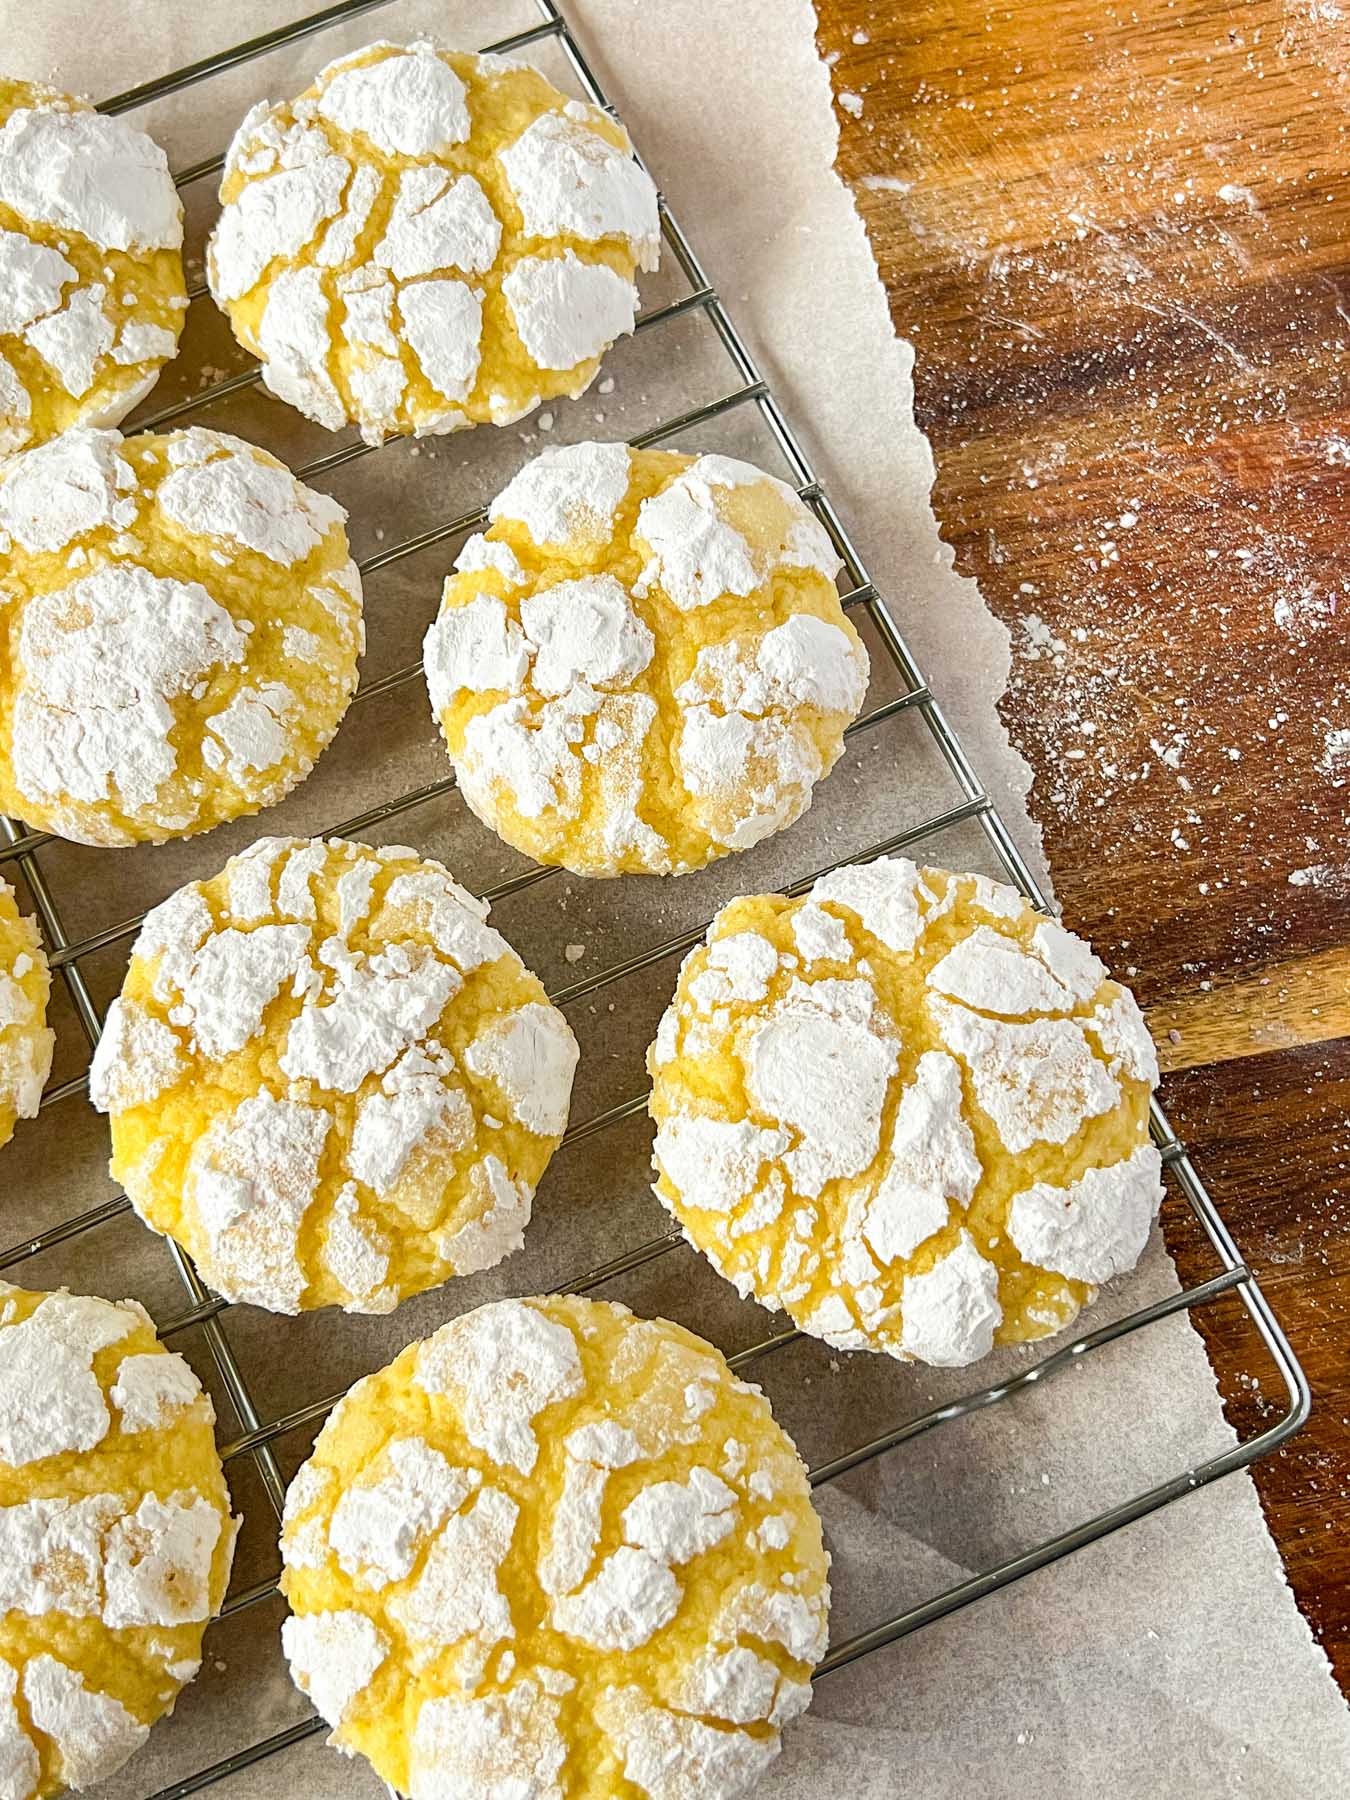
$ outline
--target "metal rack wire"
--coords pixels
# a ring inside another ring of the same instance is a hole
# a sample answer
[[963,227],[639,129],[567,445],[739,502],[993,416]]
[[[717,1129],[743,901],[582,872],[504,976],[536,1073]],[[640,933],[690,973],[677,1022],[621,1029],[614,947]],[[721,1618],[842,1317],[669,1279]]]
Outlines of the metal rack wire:
[[[1201,1179],[1155,1101],[1150,1123],[1165,1165],[1199,1221],[1220,1266],[1212,1278],[1078,1337],[1002,1383],[978,1389],[887,1431],[811,1470],[812,1486],[824,1486],[942,1425],[999,1404],[1015,1393],[1050,1381],[1097,1350],[1169,1316],[1236,1294],[1265,1346],[1285,1387],[1282,1416],[1261,1431],[1006,1560],[833,1646],[814,1674],[818,1680],[1273,1451],[1304,1423],[1310,1403],[1306,1379],[1256,1280],[1246,1266]],[[851,583],[843,604],[868,618],[904,690],[858,718],[848,735],[864,734],[903,711],[919,717],[959,788],[959,803],[844,859],[862,861],[910,847],[966,821],[976,822],[1006,877],[1039,906],[1043,895],[910,652],[750,350],[709,281],[687,236],[662,201],[664,241],[691,291],[641,316],[636,329],[647,333],[688,314],[702,317],[725,351],[740,385],[633,438],[652,445],[739,408],[754,408],[776,444],[801,494],[833,538]],[[221,1322],[229,1304],[207,1290],[185,1253],[169,1244],[186,1305],[159,1329],[165,1337],[199,1327],[243,1430],[222,1452],[226,1461],[252,1460],[271,1508],[279,1518],[285,1487],[274,1447],[284,1434],[319,1422],[340,1396],[335,1394],[271,1420],[262,1418]],[[39,915],[53,968],[59,971],[90,1049],[97,1043],[102,1018],[82,963],[97,952],[130,939],[141,922],[136,916],[71,941],[41,856],[51,836],[0,818],[0,862],[21,869]],[[125,113],[389,4],[390,0],[342,0],[324,10],[113,97],[101,110]],[[558,46],[580,87],[596,104],[613,109],[554,0],[535,0],[541,22],[483,48],[506,55],[547,39]],[[182,1800],[324,1729],[316,1716],[274,1733],[160,1790],[152,1800]],[[555,990],[551,997],[561,1005],[600,992],[698,941],[706,922]],[[80,1236],[130,1209],[123,1195],[65,1219],[0,1253],[0,1274]],[[394,796],[329,828],[330,834],[357,835],[450,792],[455,780],[450,776]],[[673,1229],[559,1285],[580,1294],[664,1256],[682,1241]],[[482,524],[486,514],[476,509],[380,550],[360,564],[363,577]],[[259,382],[257,367],[229,376],[138,421],[137,429],[158,429]],[[571,1127],[563,1143],[590,1138],[642,1112],[646,1095],[637,1094]],[[313,459],[297,471],[310,481],[374,452],[359,441]],[[800,1335],[786,1329],[729,1359],[739,1371],[768,1358]],[[420,676],[415,662],[362,685],[357,702],[399,689]],[[555,871],[533,867],[486,889],[492,901],[550,879]],[[225,1615],[243,1614],[276,1593],[273,1579],[232,1594]],[[224,159],[218,155],[195,163],[175,176],[180,190],[217,173]],[[84,1091],[88,1072],[48,1088],[44,1107]],[[803,893],[824,869],[817,869],[787,889]]]

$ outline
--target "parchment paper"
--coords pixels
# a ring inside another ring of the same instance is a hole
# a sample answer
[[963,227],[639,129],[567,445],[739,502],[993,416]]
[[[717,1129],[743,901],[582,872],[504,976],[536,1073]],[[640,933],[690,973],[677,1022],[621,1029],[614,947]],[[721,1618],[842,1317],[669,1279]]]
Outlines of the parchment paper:
[[[807,1800],[832,1796],[1195,1795],[1317,1800],[1346,1792],[1350,1719],[1289,1593],[1248,1477],[1236,1476],[825,1681],[762,1791]],[[575,0],[571,14],[589,54],[779,392],[919,658],[1028,855],[1040,853],[1022,803],[1028,781],[994,714],[1008,666],[1006,635],[950,566],[927,503],[932,460],[912,421],[909,347],[896,342],[859,219],[831,169],[836,135],[807,0]],[[1231,1441],[1200,1342],[1184,1317],[1150,1327],[1006,1405],[922,1436],[818,1495],[835,1559],[835,1642],[1213,1453]],[[961,795],[915,719],[903,715],[856,740],[805,820],[783,837],[680,883],[585,884],[564,876],[498,905],[495,920],[552,988],[705,920],[732,893],[776,886],[952,805]],[[543,1186],[525,1249],[502,1268],[407,1303],[390,1319],[280,1318],[236,1307],[222,1323],[265,1420],[337,1391],[452,1314],[492,1296],[558,1287],[668,1227],[647,1187],[648,1127],[636,1120],[560,1152]],[[516,429],[388,450],[333,474],[358,557],[486,500],[521,459],[550,441],[630,434],[737,384],[705,324],[695,317],[620,345],[605,369],[615,384]],[[267,830],[317,831],[446,772],[419,683],[356,706],[311,780],[280,809],[185,845],[116,853],[54,845],[41,858],[71,936],[84,936],[151,904]],[[135,11],[62,0],[0,0],[6,66],[97,95],[113,92],[308,10],[304,5],[146,0]],[[107,1794],[145,1795],[306,1716],[275,1643],[282,1606],[273,1598],[211,1628],[203,1674]],[[180,167],[218,150],[251,100],[294,92],[323,61],[370,38],[426,30],[467,48],[536,22],[527,0],[406,0],[138,114]],[[753,1366],[809,1462],[818,1463],[949,1398],[1026,1366],[1027,1354],[1000,1353],[974,1373],[920,1371],[802,1341]],[[7,1243],[109,1197],[105,1125],[76,1097],[23,1130],[0,1164]],[[675,975],[671,960],[568,1007],[584,1049],[572,1117],[579,1122],[643,1089],[642,1055]],[[185,1310],[184,1294],[164,1247],[126,1215],[6,1272],[12,1280],[141,1298],[163,1323]],[[743,1303],[684,1247],[604,1287],[606,1296],[679,1319],[732,1351],[761,1342],[782,1322]],[[367,584],[368,678],[413,659],[454,543],[375,574]],[[406,812],[367,836],[414,843],[480,890],[523,867],[449,796]],[[225,1781],[226,1795],[376,1795],[375,1780],[313,1739]],[[198,416],[303,462],[334,440],[253,392]],[[207,300],[194,305],[182,357],[146,405],[151,411],[242,365]],[[275,1523],[251,1461],[229,1467],[244,1518],[235,1592],[276,1572]],[[1138,1272],[1097,1303],[1096,1324],[1176,1289],[1157,1236]],[[776,462],[766,434],[739,412],[685,440]],[[982,837],[968,825],[922,845],[926,859],[993,870]],[[223,1440],[241,1429],[197,1327],[175,1339],[215,1392]],[[87,1050],[68,1003],[57,996],[58,1080],[83,1068]],[[116,992],[126,950],[119,944],[83,963],[100,1004]],[[190,194],[190,250],[198,250],[213,198],[207,182]],[[297,1429],[276,1444],[283,1477],[304,1458],[313,1433]],[[648,307],[683,290],[669,268],[643,285]],[[876,645],[873,705],[895,686]],[[554,47],[529,54],[568,86]],[[1274,1372],[1253,1358],[1277,1405]]]

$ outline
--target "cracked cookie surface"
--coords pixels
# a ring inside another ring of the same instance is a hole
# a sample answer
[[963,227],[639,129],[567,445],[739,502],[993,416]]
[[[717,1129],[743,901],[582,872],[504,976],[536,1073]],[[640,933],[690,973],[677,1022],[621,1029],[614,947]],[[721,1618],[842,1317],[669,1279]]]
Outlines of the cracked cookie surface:
[[21,1290],[0,1282],[0,1790],[11,1800],[27,1800],[101,1782],[132,1755],[198,1670],[204,1629],[224,1599],[237,1528],[214,1440],[214,1408],[187,1362],[158,1343],[150,1317],[135,1303]]
[[534,69],[503,58],[380,41],[328,65],[295,102],[257,104],[242,122],[228,151],[220,192],[222,211],[208,248],[208,280],[240,343],[260,359],[269,389],[330,430],[355,422],[366,440],[450,432],[483,422],[508,425],[550,397],[583,393],[613,339],[634,328],[636,269],[656,267],[660,234],[655,187],[633,158],[623,126],[598,107],[568,99]]
[[333,1412],[288,1492],[282,1536],[284,1590],[293,1611],[282,1632],[293,1676],[333,1727],[331,1743],[367,1757],[381,1777],[412,1800],[527,1795],[536,1800],[733,1800],[759,1777],[778,1751],[781,1727],[808,1705],[810,1671],[826,1649],[828,1563],[802,1463],[759,1390],[736,1379],[717,1350],[681,1327],[580,1297],[553,1297],[492,1303],[460,1317],[356,1385]]
[[18,1120],[35,1117],[52,1062],[55,1036],[45,1022],[51,976],[35,920],[19,913],[13,888],[0,876],[0,1148],[10,1140]]
[[101,115],[88,103],[40,85],[0,77],[0,455],[37,445],[76,424],[115,425],[151,390],[164,363],[175,354],[187,307],[181,254],[182,210],[163,150],[123,119]]
[[113,1171],[145,1222],[189,1251],[205,1279],[224,1296],[290,1314],[331,1304],[356,1312],[388,1312],[405,1296],[496,1263],[521,1243],[534,1189],[564,1130],[578,1048],[566,1022],[503,938],[485,923],[487,908],[413,849],[270,837],[230,861],[216,878],[184,887],[147,915],[94,1057],[89,1095],[111,1118]]
[[863,704],[868,659],[833,584],[841,562],[827,533],[793,489],[749,464],[717,455],[687,456],[611,443],[581,443],[546,451],[522,469],[491,505],[489,529],[463,546],[423,649],[432,704],[467,802],[504,840],[540,861],[594,876],[683,873],[764,838],[796,820],[842,751],[844,729]]
[[189,835],[277,802],[304,777],[335,732],[355,688],[363,634],[360,577],[348,553],[342,507],[298,481],[276,458],[237,437],[197,428],[162,436],[78,428],[0,465],[0,809],[67,838],[96,845],[123,845]]
[[805,898],[743,897],[724,907],[681,969],[675,996],[648,1055],[658,1195],[721,1274],[829,1344],[945,1366],[970,1364],[998,1345],[1039,1339],[1065,1328],[1104,1282],[1131,1269],[1144,1249],[1162,1194],[1160,1156],[1149,1140],[1148,1106],[1159,1068],[1139,1007],[1084,943],[1001,884],[885,858],[823,875]]

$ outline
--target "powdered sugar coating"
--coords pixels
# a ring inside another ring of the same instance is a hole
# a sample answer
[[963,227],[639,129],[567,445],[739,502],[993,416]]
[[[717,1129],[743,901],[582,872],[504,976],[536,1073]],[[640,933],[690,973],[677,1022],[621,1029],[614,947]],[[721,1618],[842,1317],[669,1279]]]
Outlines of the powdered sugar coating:
[[123,844],[189,834],[278,799],[303,776],[335,729],[354,688],[363,628],[340,506],[301,485],[277,460],[236,438],[198,428],[160,438],[80,427],[8,461],[0,475],[0,597],[8,646],[0,739],[0,805],[32,823],[87,843]]
[[685,964],[650,1058],[658,1194],[713,1264],[744,1293],[785,1308],[800,1327],[840,1349],[873,1349],[946,1367],[975,1361],[997,1344],[1040,1338],[1070,1322],[1100,1283],[1134,1266],[1159,1202],[1158,1159],[1148,1142],[1148,1099],[1157,1072],[1139,1010],[1082,942],[997,884],[886,858],[823,875],[801,900],[756,896],[726,906]]
[[445,433],[487,420],[508,424],[550,396],[583,392],[611,341],[634,326],[636,269],[655,267],[659,238],[655,188],[633,158],[623,129],[598,108],[568,101],[532,68],[415,44],[380,42],[337,60],[293,103],[255,106],[238,128],[225,163],[221,216],[208,246],[208,277],[241,342],[261,357],[268,387],[322,425],[357,424],[370,443],[395,434]]
[[207,1280],[224,1295],[286,1313],[334,1303],[359,1312],[387,1312],[404,1295],[493,1263],[520,1243],[535,1185],[565,1125],[577,1050],[568,1027],[472,898],[439,866],[402,849],[375,850],[340,840],[263,839],[209,882],[189,884],[147,916],[91,1072],[91,1099],[112,1115],[113,1167],[145,1221],[187,1247]]
[[106,1778],[134,1752],[198,1667],[203,1630],[224,1599],[236,1528],[214,1443],[212,1407],[186,1363],[157,1345],[150,1319],[138,1305],[55,1293],[31,1293],[0,1283],[0,1773],[5,1793],[23,1800]]
[[[616,1792],[624,1774],[672,1800],[731,1800],[777,1753],[780,1729],[809,1699],[809,1667],[825,1650],[828,1568],[802,1465],[758,1392],[734,1379],[717,1351],[666,1321],[642,1322],[620,1307],[571,1298],[495,1302],[453,1321],[355,1388],[330,1419],[286,1499],[283,1588],[294,1612],[282,1635],[295,1677],[322,1708],[338,1749],[365,1755],[385,1782],[418,1800],[521,1792],[567,1800]],[[741,1453],[733,1470],[724,1451],[734,1441]]]
[[0,876],[0,1148],[11,1138],[17,1120],[35,1117],[50,1069],[55,1039],[45,1020],[50,984],[48,965],[35,920],[19,913],[13,888]]
[[[813,516],[793,491],[747,464],[629,449],[623,444],[579,443],[545,451],[516,475],[490,507],[491,531],[468,545],[423,645],[429,692],[466,798],[479,816],[535,858],[591,874],[684,872],[790,824],[809,804],[813,785],[838,758],[844,728],[863,703],[868,660],[829,580],[839,565]],[[643,521],[673,505],[683,525],[658,532],[664,563],[643,534]],[[736,568],[703,552],[709,536],[738,544]],[[672,572],[678,554],[697,569],[699,604],[689,605],[685,577]]]
[[186,306],[181,258],[182,211],[163,151],[126,120],[96,113],[87,103],[26,83],[0,78],[0,208],[6,213],[0,248],[0,454],[35,445],[80,422],[116,424],[152,385],[162,364],[174,353]]

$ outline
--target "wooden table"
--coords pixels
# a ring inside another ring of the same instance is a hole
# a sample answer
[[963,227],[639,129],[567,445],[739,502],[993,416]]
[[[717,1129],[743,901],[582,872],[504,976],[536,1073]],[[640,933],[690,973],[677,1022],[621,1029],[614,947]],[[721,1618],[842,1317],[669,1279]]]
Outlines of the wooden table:
[[[916,346],[917,415],[935,450],[937,515],[958,562],[1012,632],[1014,661],[1003,717],[1037,776],[1032,801],[1068,920],[1131,979],[1158,1035],[1167,1076],[1163,1097],[1293,1340],[1315,1389],[1312,1423],[1254,1477],[1300,1604],[1350,1693],[1350,652],[1350,19],[1333,0],[1048,0],[1036,7],[957,0],[820,0],[820,47],[833,61],[842,175],[854,187],[901,334]],[[1262,1400],[1241,1380],[1235,1309],[1199,1315],[1233,1424],[1258,1430]],[[1213,1272],[1192,1223],[1178,1216],[1168,1234],[1184,1280]]]

